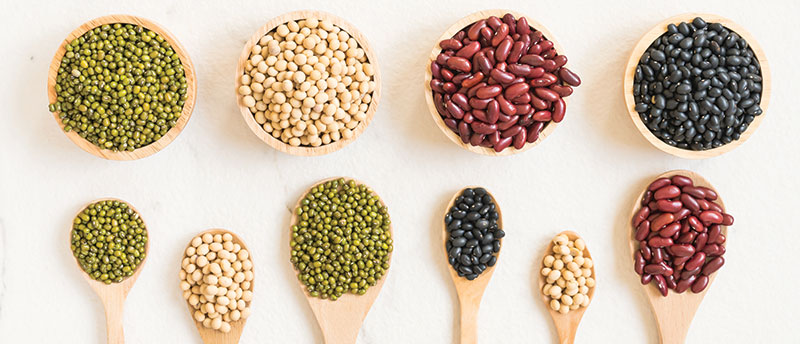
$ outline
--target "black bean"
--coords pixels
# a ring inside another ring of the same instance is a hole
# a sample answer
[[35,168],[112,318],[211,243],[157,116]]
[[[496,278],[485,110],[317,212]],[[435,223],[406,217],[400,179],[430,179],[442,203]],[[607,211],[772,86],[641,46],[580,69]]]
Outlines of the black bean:
[[472,211],[472,212],[467,213],[465,219],[469,221],[475,221],[481,218],[481,215],[477,212]]
[[452,245],[455,247],[461,247],[465,246],[468,240],[467,239],[463,237],[459,237],[452,240]]

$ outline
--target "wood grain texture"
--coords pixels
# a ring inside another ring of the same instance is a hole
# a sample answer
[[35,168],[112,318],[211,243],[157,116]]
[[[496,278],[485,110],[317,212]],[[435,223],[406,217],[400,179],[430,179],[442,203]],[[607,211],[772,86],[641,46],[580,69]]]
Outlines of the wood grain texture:
[[[469,186],[464,189],[460,190],[455,194],[448,203],[442,216],[442,247],[444,254],[444,260],[446,264],[458,296],[460,307],[460,344],[474,344],[478,342],[478,335],[477,331],[479,310],[482,298],[495,269],[499,263],[503,238],[500,239],[501,249],[496,255],[497,261],[494,266],[489,267],[475,279],[471,281],[464,277],[460,277],[448,261],[448,252],[446,248],[446,244],[449,237],[447,226],[444,222],[444,218],[455,203],[455,201],[462,193],[467,188],[478,188],[478,186]],[[499,217],[497,221],[499,228],[504,230],[502,219],[502,213],[498,201],[488,190],[487,192],[494,200]]]
[[[315,316],[322,332],[325,344],[355,344],[361,327],[372,305],[377,298],[388,275],[388,268],[385,274],[377,281],[376,285],[369,287],[364,295],[353,294],[348,292],[335,301],[311,296],[305,286],[298,280],[311,309]],[[306,191],[292,209],[291,225],[297,224],[298,219],[296,210],[309,191]],[[326,182],[343,178],[347,181],[354,180],[357,184],[368,185],[360,181],[344,177],[336,177],[323,180],[313,185],[309,190]],[[393,225],[389,224],[389,231],[394,239]],[[299,275],[299,271],[290,263],[295,272]],[[389,262],[391,267],[391,253],[389,254]],[[384,207],[383,200],[379,198]]]
[[[48,100],[51,105],[57,100],[57,95],[55,90],[56,80],[61,61],[66,51],[66,45],[76,38],[96,27],[107,24],[124,23],[139,25],[157,33],[167,41],[180,58],[185,74],[187,85],[187,97],[180,117],[175,125],[160,139],[146,146],[130,151],[115,151],[101,148],[83,138],[73,130],[65,134],[72,142],[85,151],[99,157],[110,160],[137,160],[154,154],[161,150],[171,143],[183,130],[191,117],[196,101],[197,82],[193,64],[186,51],[173,34],[158,24],[149,20],[135,16],[119,14],[105,16],[88,21],[80,26],[68,35],[58,48],[51,63],[48,75]],[[62,131],[64,126],[56,111],[52,114]]]
[[[478,146],[473,146],[468,143],[463,143],[459,135],[451,130],[445,123],[434,104],[433,93],[430,84],[432,77],[432,73],[430,67],[430,62],[434,61],[441,52],[439,44],[442,40],[452,38],[455,34],[478,20],[485,19],[491,16],[501,17],[507,13],[513,14],[516,18],[525,17],[531,28],[542,32],[544,37],[552,41],[557,52],[562,55],[565,54],[563,47],[556,41],[554,37],[545,26],[530,17],[515,11],[500,9],[493,9],[491,10],[485,10],[473,13],[459,20],[444,32],[435,42],[431,53],[425,68],[425,97],[429,111],[434,121],[442,132],[454,143],[460,147],[475,153],[491,156],[506,156],[516,154],[532,148],[537,145],[550,135],[558,125],[558,123],[550,121],[542,130],[537,141],[525,144],[522,149],[517,150],[512,145],[500,152],[495,152],[494,149]],[[564,98],[564,102],[568,102],[568,98]],[[568,62],[565,67],[569,66]]]
[[[82,274],[82,276],[100,299],[103,304],[105,311],[106,319],[107,339],[109,344],[121,344],[125,342],[124,338],[123,323],[123,312],[125,300],[127,296],[140,274],[149,254],[150,234],[148,229],[148,239],[145,246],[145,252],[147,253],[144,258],[136,268],[134,274],[119,283],[106,284],[102,282],[95,280],[91,277],[81,268],[76,257],[75,261]],[[84,206],[76,215],[81,213],[90,205],[98,202],[110,200],[127,204],[129,208],[141,216],[141,215],[131,204],[119,199],[111,198],[103,198],[91,202]],[[72,225],[69,226],[70,232],[72,232]],[[70,236],[69,248],[71,246],[71,235]],[[142,219],[146,229],[147,227],[142,217]]]
[[[226,333],[203,326],[202,322],[199,322],[194,319],[195,308],[185,300],[189,310],[190,317],[195,324],[202,340],[206,344],[233,344],[238,343],[242,334],[247,319],[242,319],[230,322],[231,327],[231,331]],[[196,236],[201,236],[207,233],[214,235],[219,234],[231,234],[233,238],[233,243],[238,244],[250,254],[250,260],[254,262],[252,251],[248,249],[243,240],[233,232],[223,229],[215,228],[200,233]],[[254,286],[255,278],[251,282],[251,286],[249,290],[252,291]],[[189,243],[185,248],[184,253],[191,245],[191,239]],[[248,308],[252,304],[248,301]]]
[[[584,314],[588,307],[580,307],[565,314],[553,310],[550,306],[550,297],[543,294],[542,290],[546,282],[546,277],[538,274],[539,283],[538,286],[539,293],[554,323],[561,344],[570,344],[574,343],[577,329]],[[564,231],[556,235],[566,235],[569,239],[573,241],[581,238],[578,234],[572,231]],[[552,253],[553,243],[551,239],[546,246],[543,258]],[[594,297],[594,293],[597,285],[589,289],[588,295],[590,299],[590,304]],[[583,252],[585,258],[592,258],[587,245]],[[592,277],[597,281],[594,264],[591,266]],[[543,267],[543,260],[539,262],[540,272]]]
[[[667,297],[662,296],[654,284],[643,285],[644,289],[656,319],[660,335],[660,343],[665,344],[680,344],[684,342],[693,318],[704,297],[709,290],[718,272],[709,275],[709,285],[700,293],[696,294],[689,290],[681,294],[679,294],[670,289]],[[653,179],[654,180],[664,177],[669,178],[676,175],[681,175],[691,178],[696,186],[703,186],[717,191],[706,179],[694,172],[683,170],[674,170],[662,174]],[[635,228],[629,223],[629,231],[630,235],[625,239],[629,241],[631,252],[630,270],[635,273],[633,269],[634,256],[639,246],[639,242],[634,239]],[[631,220],[641,206],[640,201],[651,181],[642,187],[642,191],[638,196],[635,201],[629,217]],[[719,198],[715,201],[725,210],[725,206],[722,200],[722,196],[717,192]],[[729,240],[727,226],[721,226],[723,233]]]
[[[762,48],[751,34],[741,26],[729,19],[714,14],[696,13],[685,13],[664,20],[647,32],[643,36],[634,47],[626,66],[623,84],[623,90],[626,107],[631,119],[638,130],[652,145],[664,152],[686,159],[701,159],[713,157],[729,152],[745,142],[757,129],[766,115],[771,93],[771,76],[769,64]],[[671,146],[662,141],[653,134],[642,121],[635,109],[636,103],[633,94],[634,79],[636,68],[641,57],[651,44],[659,37],[666,32],[668,24],[677,24],[681,22],[690,22],[696,17],[700,17],[710,23],[720,23],[745,39],[753,51],[761,66],[762,84],[761,106],[763,113],[755,118],[738,140],[710,150],[694,151]]]
[[[240,112],[250,130],[260,139],[275,149],[285,153],[300,156],[318,156],[334,152],[355,141],[366,129],[371,122],[377,110],[381,95],[381,74],[377,58],[371,46],[364,35],[354,26],[340,17],[322,11],[310,10],[302,10],[287,13],[274,18],[269,21],[255,32],[251,38],[245,43],[236,68],[234,92]],[[366,113],[366,119],[353,129],[353,136],[349,139],[342,138],[338,141],[316,147],[306,146],[292,146],[274,137],[263,129],[255,120],[254,115],[243,102],[243,97],[238,93],[238,89],[241,85],[241,76],[245,74],[245,66],[248,62],[252,47],[265,35],[274,30],[279,26],[290,21],[302,20],[307,18],[316,18],[320,20],[329,20],[356,40],[365,53],[369,63],[373,66],[375,71],[374,76],[375,88],[372,94],[372,98]]]

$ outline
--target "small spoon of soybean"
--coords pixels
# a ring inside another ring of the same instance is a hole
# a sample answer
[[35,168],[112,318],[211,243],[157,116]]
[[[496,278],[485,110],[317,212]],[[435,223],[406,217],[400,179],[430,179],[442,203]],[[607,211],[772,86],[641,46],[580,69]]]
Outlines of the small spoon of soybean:
[[[106,318],[107,334],[107,342],[111,344],[120,344],[124,343],[123,321],[123,310],[126,297],[136,281],[141,271],[147,257],[147,253],[149,249],[149,243],[146,227],[143,220],[141,220],[141,225],[144,230],[145,240],[144,256],[135,268],[133,274],[118,282],[113,282],[109,284],[96,280],[84,270],[78,257],[76,255],[76,262],[83,272],[82,276],[93,290],[97,294],[104,306]],[[125,205],[132,211],[131,218],[140,218],[139,213],[133,206],[126,202],[118,199],[108,198],[93,201],[82,208],[82,209],[77,215],[70,232],[71,241],[76,234],[73,232],[80,217],[84,215],[84,219],[91,215],[85,213],[89,208],[98,203],[106,201],[118,202]],[[115,224],[107,224],[111,227],[112,233],[108,235],[113,241],[115,236],[114,228],[122,231],[123,223]],[[91,228],[94,231],[106,230],[106,228],[99,229]],[[71,243],[74,256],[76,248]]]
[[[358,295],[347,292],[334,301],[312,296],[302,282],[298,281],[321,329],[325,344],[355,344],[361,327],[372,305],[378,296],[386,279],[386,273],[375,284],[367,289],[364,295]],[[348,178],[337,178],[324,179],[313,186],[299,198],[297,203],[292,209],[291,225],[295,225],[299,220],[297,210],[310,190],[329,181],[340,179],[347,181],[354,179]],[[389,232],[393,235],[392,225],[389,224]],[[358,185],[367,185],[359,181],[354,180]],[[294,271],[299,274],[297,268],[292,264]]]
[[[660,334],[660,343],[665,344],[680,344],[684,342],[693,318],[698,308],[715,277],[716,273],[710,275],[707,286],[699,293],[688,291],[681,293],[670,291],[666,297],[659,292],[658,288],[650,283],[643,286],[648,298],[653,312],[655,316]],[[716,192],[711,183],[697,173],[684,170],[673,170],[660,175],[653,180],[664,178],[671,178],[677,175],[688,177],[693,181],[694,185],[708,188]],[[628,236],[632,257],[634,257],[639,248],[639,242],[633,237],[636,230],[629,225],[631,235]],[[647,185],[635,200],[629,219],[633,218],[642,206],[641,201],[647,189]],[[724,209],[725,207],[720,197],[714,201]],[[727,227],[723,226],[722,233],[727,236]]]
[[[588,307],[579,307],[576,309],[570,310],[566,315],[552,309],[550,305],[550,297],[544,294],[542,290],[545,284],[546,277],[539,274],[539,286],[538,293],[541,297],[547,308],[556,328],[559,338],[559,342],[563,344],[569,344],[574,343],[577,329],[584,314]],[[556,235],[566,235],[572,241],[580,239],[579,235],[572,231],[564,231]],[[552,253],[553,241],[548,241],[546,248],[544,258]],[[588,291],[589,303],[593,299],[595,286],[591,286]],[[592,258],[587,246],[583,251],[584,258]],[[593,279],[595,275],[594,264],[591,268]],[[543,266],[541,262],[539,272]]]
[[[460,276],[453,266],[448,264],[448,270],[457,292],[460,306],[460,343],[465,344],[473,344],[477,343],[477,321],[481,300],[487,286],[492,277],[496,264],[487,267],[477,278],[470,280]],[[446,217],[464,191],[468,189],[476,189],[480,187],[470,186],[457,192],[452,198],[445,209],[444,216]],[[443,221],[442,234],[445,255],[445,259],[449,259],[449,253],[446,247],[450,234],[447,223]],[[498,228],[503,229],[502,220],[502,214],[496,200],[487,190],[485,193],[491,197],[495,205],[495,209],[499,216],[497,220]],[[499,258],[499,251],[495,253],[495,259]],[[500,238],[500,243],[502,247],[502,238]]]

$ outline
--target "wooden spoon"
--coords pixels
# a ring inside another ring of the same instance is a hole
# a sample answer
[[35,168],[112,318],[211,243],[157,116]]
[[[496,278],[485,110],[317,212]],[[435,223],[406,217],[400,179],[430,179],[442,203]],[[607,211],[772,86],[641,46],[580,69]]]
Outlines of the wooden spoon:
[[[99,297],[104,306],[106,316],[107,336],[107,342],[111,344],[119,344],[124,343],[123,322],[123,309],[125,300],[127,296],[137,279],[147,258],[147,253],[144,258],[136,268],[134,274],[118,283],[106,284],[96,280],[89,276],[81,267],[76,257],[76,261],[84,279]],[[139,213],[132,205],[122,200],[111,198],[103,198],[91,202],[84,206],[78,214],[82,213],[89,205],[103,201],[117,201],[128,205],[134,212]],[[149,248],[150,238],[148,233],[148,239],[145,246],[145,253],[149,252]],[[70,234],[72,230],[72,226],[70,226]]]
[[[708,286],[701,293],[695,294],[690,289],[680,294],[670,289],[667,297],[662,296],[655,285],[648,284],[643,286],[649,300],[658,325],[660,336],[660,342],[664,344],[677,344],[684,343],[692,320],[699,306],[714,280],[716,273],[709,276]],[[696,186],[703,186],[716,191],[708,181],[698,174],[690,171],[682,170],[673,170],[660,175],[653,180],[664,177],[669,178],[676,175],[681,175],[691,178]],[[632,260],[640,244],[632,237],[635,231],[629,223],[630,232],[629,241]],[[647,184],[635,201],[631,214],[628,219],[632,218],[641,206],[640,202],[646,190]],[[725,209],[724,204],[720,196],[715,202]],[[727,227],[722,225],[722,232],[727,238]]]
[[[203,326],[202,322],[195,321],[196,326],[204,343],[209,344],[219,344],[238,343],[240,339],[245,324],[247,319],[241,318],[240,320],[230,322],[231,327],[231,331],[227,333]],[[227,233],[232,235],[234,243],[239,245],[250,253],[250,260],[253,261],[252,256],[252,251],[250,251],[242,240],[233,232],[223,229],[211,229],[197,235],[201,236],[207,233],[214,235],[219,234],[223,235]],[[194,321],[194,315],[195,309],[187,300],[187,305],[189,309],[190,316]],[[253,290],[253,281],[251,281],[251,286],[249,290]],[[186,249],[191,246],[191,242],[187,245]]]
[[[545,304],[555,325],[559,338],[559,342],[563,344],[569,344],[574,343],[577,329],[582,318],[588,306],[572,310],[565,314],[553,310],[550,306],[550,298],[542,293],[542,289],[546,283],[545,278],[539,274],[539,287],[538,292]],[[569,239],[573,241],[581,238],[578,234],[572,231],[564,231],[556,235],[566,235]],[[552,240],[547,243],[544,257],[552,253]],[[590,303],[593,298],[596,285],[589,289],[588,295],[590,299]],[[592,258],[587,246],[583,253],[585,258]],[[592,276],[596,280],[594,265],[591,266]],[[539,263],[541,271],[542,263]]]
[[[303,284],[300,285],[323,333],[324,343],[329,344],[352,344],[356,343],[359,331],[369,310],[379,294],[388,274],[388,270],[375,285],[368,288],[365,294],[361,295],[346,293],[334,301],[311,296]],[[298,219],[296,210],[308,193],[299,198],[297,203],[292,209],[291,225],[297,223]],[[323,180],[314,185],[310,189],[329,181],[338,179],[353,180],[352,178],[337,177]],[[389,232],[393,235],[393,228],[390,223]],[[367,185],[356,179],[357,184]],[[292,263],[292,268],[299,273]],[[389,258],[391,264],[391,252]],[[381,204],[385,205],[381,199]]]
[[[489,267],[475,279],[471,281],[464,277],[460,277],[450,264],[448,264],[448,270],[452,279],[458,295],[460,307],[460,343],[465,344],[472,344],[477,343],[477,320],[481,301],[485,290],[492,276],[497,263],[493,266]],[[456,200],[462,193],[465,189],[462,189],[453,196],[446,208],[442,218],[444,218],[453,206]],[[499,217],[497,221],[499,228],[503,229],[502,220],[502,214],[496,198],[487,191],[487,192],[494,200]],[[442,233],[444,249],[449,236],[447,226],[443,221]],[[445,262],[448,258],[448,253],[445,248]],[[469,186],[466,188],[478,188],[478,186]],[[499,260],[500,251],[496,256]],[[502,237],[501,240],[500,238],[502,252]]]

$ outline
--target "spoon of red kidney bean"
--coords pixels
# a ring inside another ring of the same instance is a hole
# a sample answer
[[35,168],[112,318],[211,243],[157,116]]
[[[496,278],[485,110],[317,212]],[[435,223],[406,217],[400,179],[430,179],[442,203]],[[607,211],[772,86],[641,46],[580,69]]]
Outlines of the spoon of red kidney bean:
[[[641,193],[632,211],[631,235],[630,244],[636,273],[640,275],[658,323],[663,343],[683,343],[692,319],[715,275],[725,262],[724,258],[727,227],[733,223],[733,217],[725,212],[724,204],[710,183],[698,174],[688,171],[677,170],[662,174]],[[675,293],[668,295],[671,288]]]
[[554,47],[554,43],[530,25],[525,17],[515,18],[510,12],[501,17],[493,16],[475,22],[458,32],[451,38],[440,42],[441,51],[430,66],[432,76],[430,84],[436,109],[448,128],[460,136],[462,143],[491,148],[498,153],[511,146],[521,150],[525,144],[537,141],[541,132],[548,123],[563,121],[566,109],[564,98],[574,93],[572,88],[580,85],[581,79],[565,66],[568,57],[558,54]]

